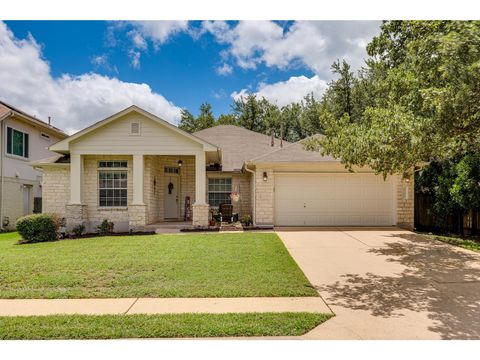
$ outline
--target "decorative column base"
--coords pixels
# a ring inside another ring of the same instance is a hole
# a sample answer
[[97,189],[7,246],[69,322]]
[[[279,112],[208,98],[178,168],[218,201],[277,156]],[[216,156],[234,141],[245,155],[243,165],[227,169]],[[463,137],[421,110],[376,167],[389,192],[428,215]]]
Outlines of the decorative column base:
[[66,207],[66,229],[69,233],[74,227],[81,225],[85,225],[87,218],[86,205],[80,204],[67,204]]
[[146,225],[146,220],[147,216],[146,209],[146,205],[129,205],[128,207],[129,225],[129,229],[132,231],[143,231]]
[[192,209],[192,225],[195,227],[208,227],[209,219],[209,205],[207,204],[193,204]]

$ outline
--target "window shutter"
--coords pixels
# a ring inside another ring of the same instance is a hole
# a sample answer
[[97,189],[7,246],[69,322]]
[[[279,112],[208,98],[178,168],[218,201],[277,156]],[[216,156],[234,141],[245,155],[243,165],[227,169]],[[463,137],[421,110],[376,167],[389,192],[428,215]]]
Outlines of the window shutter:
[[29,157],[29,135],[26,133],[24,133],[24,157],[27,158]]
[[12,154],[12,129],[8,127],[7,130],[7,152],[8,154]]

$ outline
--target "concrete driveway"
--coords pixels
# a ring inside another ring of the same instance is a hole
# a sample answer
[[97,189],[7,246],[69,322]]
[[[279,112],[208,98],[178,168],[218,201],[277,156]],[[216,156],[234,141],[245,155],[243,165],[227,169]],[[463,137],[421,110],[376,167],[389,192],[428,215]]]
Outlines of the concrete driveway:
[[307,338],[324,339],[480,339],[480,254],[428,239],[410,232],[393,228],[276,228],[277,232],[294,258],[336,316],[307,334]]

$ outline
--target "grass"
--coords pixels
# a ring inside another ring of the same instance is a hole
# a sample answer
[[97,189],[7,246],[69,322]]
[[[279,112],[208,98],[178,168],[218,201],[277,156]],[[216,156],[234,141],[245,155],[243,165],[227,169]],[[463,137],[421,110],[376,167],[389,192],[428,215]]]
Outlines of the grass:
[[460,247],[477,252],[480,252],[480,243],[475,241],[454,236],[436,235],[424,234],[424,236],[427,236],[436,240]]
[[239,314],[173,314],[151,315],[64,315],[17,317],[0,317],[0,339],[112,339],[125,338],[200,337],[253,336],[298,336],[304,334],[330,318],[330,314],[312,313],[243,313]]
[[0,298],[89,298],[142,297],[237,297],[260,296],[319,296],[292,258],[277,235],[273,233],[209,234],[132,236],[88,238],[53,242],[18,245],[19,235],[15,233],[0,234]]

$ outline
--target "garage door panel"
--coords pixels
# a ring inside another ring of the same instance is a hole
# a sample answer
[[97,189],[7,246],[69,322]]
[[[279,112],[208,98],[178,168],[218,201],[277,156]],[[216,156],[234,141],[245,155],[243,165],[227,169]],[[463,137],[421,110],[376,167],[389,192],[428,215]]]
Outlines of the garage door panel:
[[385,182],[383,177],[372,174],[360,173],[324,173],[320,174],[275,174],[275,225],[336,226],[351,226],[393,225],[394,221],[393,211],[394,193],[392,178],[388,178]]

